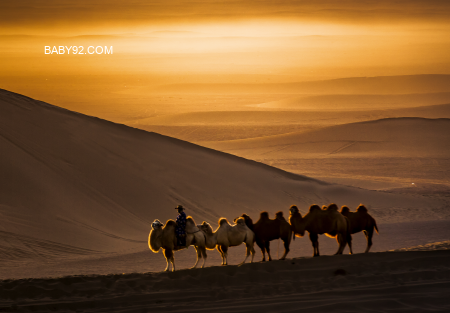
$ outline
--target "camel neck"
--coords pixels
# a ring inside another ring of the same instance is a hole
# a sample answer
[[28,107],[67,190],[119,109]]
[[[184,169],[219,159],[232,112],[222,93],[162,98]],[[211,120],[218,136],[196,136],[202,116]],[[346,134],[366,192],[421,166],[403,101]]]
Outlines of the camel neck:
[[161,230],[158,231],[153,231],[153,236],[150,236],[150,244],[152,249],[157,251],[158,250],[162,247],[161,238],[163,231]]

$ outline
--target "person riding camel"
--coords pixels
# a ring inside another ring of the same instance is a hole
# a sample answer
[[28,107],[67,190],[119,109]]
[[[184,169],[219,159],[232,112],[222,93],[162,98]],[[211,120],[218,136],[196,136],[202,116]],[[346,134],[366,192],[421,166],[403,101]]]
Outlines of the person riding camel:
[[182,211],[184,211],[184,209],[182,205],[178,205],[175,209],[177,209],[178,213],[179,213],[176,219],[176,226],[175,230],[177,239],[177,246],[183,247],[186,246],[186,229],[185,231],[186,225],[186,214]]

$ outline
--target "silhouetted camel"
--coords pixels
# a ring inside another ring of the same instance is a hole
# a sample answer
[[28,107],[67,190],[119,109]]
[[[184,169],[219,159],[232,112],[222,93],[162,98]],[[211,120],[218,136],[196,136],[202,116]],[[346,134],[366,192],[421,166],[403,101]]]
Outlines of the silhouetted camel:
[[350,212],[350,209],[346,206],[342,206],[340,213],[345,216],[349,219],[350,223],[351,234],[357,233],[363,231],[365,236],[367,240],[367,245],[365,253],[368,253],[372,245],[372,237],[375,229],[377,233],[379,233],[375,219],[369,214],[367,208],[362,204],[360,204],[355,212]]
[[284,260],[290,250],[289,248],[292,236],[292,230],[290,225],[283,216],[283,212],[277,212],[275,219],[270,219],[268,212],[264,211],[260,213],[260,218],[254,225],[251,218],[246,214],[242,214],[248,227],[254,231],[255,235],[255,239],[257,244],[260,248],[263,256],[261,261],[265,261],[265,251],[267,251],[269,261],[273,260],[272,259],[270,253],[270,241],[281,238],[284,244],[285,250],[283,255],[279,260]]
[[347,242],[350,250],[350,254],[352,254],[351,237],[350,224],[347,218],[338,212],[337,204],[331,204],[323,209],[322,209],[317,205],[312,205],[306,215],[302,217],[297,207],[294,205],[290,207],[290,214],[289,221],[296,236],[300,237],[304,236],[305,230],[309,232],[309,236],[313,246],[314,251],[313,256],[320,256],[319,250],[318,235],[325,233],[328,237],[335,238],[339,245],[338,251],[335,254],[342,254]]
[[234,226],[230,225],[226,218],[219,218],[219,227],[213,232],[211,225],[204,221],[201,225],[197,225],[202,231],[205,236],[206,241],[205,242],[207,249],[214,249],[216,246],[222,257],[222,265],[227,265],[227,256],[228,248],[232,246],[237,246],[243,243],[246,245],[246,257],[241,264],[245,262],[249,255],[252,254],[251,261],[252,264],[255,252],[254,247],[254,232],[247,227],[243,218],[239,218]]

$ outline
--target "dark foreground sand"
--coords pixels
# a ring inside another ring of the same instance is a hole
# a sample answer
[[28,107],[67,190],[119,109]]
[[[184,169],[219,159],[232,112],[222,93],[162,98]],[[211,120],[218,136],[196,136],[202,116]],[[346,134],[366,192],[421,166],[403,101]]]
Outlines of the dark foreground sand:
[[317,258],[301,258],[236,266],[214,267],[165,273],[141,273],[118,275],[69,276],[60,278],[8,280],[0,281],[0,312],[149,312],[347,312],[450,312],[450,250],[426,251],[387,252],[336,256],[324,256]]

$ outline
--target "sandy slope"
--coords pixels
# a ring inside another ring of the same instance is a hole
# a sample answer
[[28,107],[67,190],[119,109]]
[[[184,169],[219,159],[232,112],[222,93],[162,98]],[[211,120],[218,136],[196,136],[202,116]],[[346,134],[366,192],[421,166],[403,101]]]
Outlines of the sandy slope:
[[450,251],[432,251],[391,252],[295,259],[263,263],[180,271],[173,273],[152,273],[96,276],[71,276],[51,279],[0,280],[0,311],[41,312],[57,311],[112,312],[229,312],[409,312],[448,312],[450,308],[448,297],[450,290]]
[[88,255],[107,252],[140,251],[146,249],[150,223],[156,218],[164,221],[175,216],[174,205],[182,203],[198,223],[204,220],[215,223],[221,215],[231,219],[243,212],[257,214],[262,210],[277,211],[295,203],[305,212],[311,203],[327,204],[333,202],[355,206],[362,202],[369,205],[375,216],[388,220],[391,212],[407,209],[417,214],[404,217],[408,220],[427,220],[440,219],[446,217],[445,201],[413,195],[396,195],[326,184],[307,177],[295,175],[258,163],[211,150],[178,140],[75,113],[7,91],[1,91],[0,116],[0,165],[1,169],[0,212],[2,219],[0,250],[3,262],[26,259],[61,258],[72,255]]

